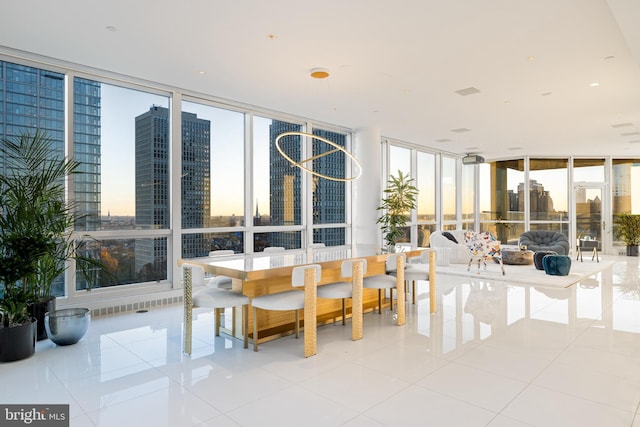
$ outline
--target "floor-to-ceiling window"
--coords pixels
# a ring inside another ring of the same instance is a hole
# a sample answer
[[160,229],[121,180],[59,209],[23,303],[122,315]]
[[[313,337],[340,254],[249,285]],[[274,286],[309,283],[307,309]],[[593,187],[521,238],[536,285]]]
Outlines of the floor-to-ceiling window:
[[475,195],[476,179],[474,166],[462,166],[460,158],[442,153],[425,151],[423,147],[411,146],[384,140],[382,146],[388,153],[388,158],[386,162],[387,175],[397,176],[399,170],[413,179],[413,184],[418,188],[417,204],[415,210],[407,224],[403,241],[410,242],[422,247],[428,247],[431,233],[436,230],[457,229],[475,229]]
[[[560,232],[569,238],[568,177],[568,158],[557,159],[533,158],[529,161],[529,178],[528,193],[530,230],[551,230]],[[526,193],[518,191],[519,198],[525,199]]]
[[476,197],[475,184],[475,165],[462,165],[460,189],[461,195],[461,202],[462,228],[466,230],[475,230],[475,201]]
[[459,228],[458,219],[458,194],[457,192],[459,188],[457,180],[457,160],[452,157],[443,155],[441,158],[441,198],[442,202],[441,207],[441,230],[451,230]]
[[310,194],[312,198],[311,205],[311,212],[313,228],[312,233],[312,242],[325,244],[327,246],[337,246],[344,245],[347,240],[346,228],[348,203],[346,197],[347,172],[346,167],[346,156],[344,151],[338,150],[332,145],[325,141],[329,141],[339,147],[346,149],[349,136],[343,133],[325,129],[314,128],[312,134],[318,138],[312,138],[313,171],[319,175],[309,176],[311,188]]
[[[206,256],[210,251],[226,249],[239,253],[244,252],[244,234],[245,216],[244,193],[245,183],[244,176],[245,154],[245,113],[187,101],[182,101],[182,172],[181,177],[182,233],[182,256],[186,258],[198,256]],[[205,232],[189,233],[189,229],[204,229],[216,229],[216,232]]]
[[[86,255],[101,259],[107,267],[107,274],[96,269],[93,286],[100,287],[145,283],[167,286],[168,239],[171,221],[170,186],[170,145],[169,96],[115,85],[76,76],[73,80],[73,156],[81,162],[80,174],[74,177],[74,196],[78,203],[78,213],[82,219],[76,223],[76,232],[91,236],[84,249]],[[78,274],[75,286],[76,291],[86,289],[88,283]]]
[[[632,159],[613,159],[612,164],[612,191],[611,189],[612,197],[612,219],[614,222],[618,214],[624,213],[628,213],[636,215],[640,214],[640,159],[636,158]],[[624,245],[614,231],[613,238],[617,245]]]
[[481,164],[479,168],[479,186],[480,216],[481,220],[480,231],[489,231],[504,244],[516,244],[520,234],[524,231],[524,214],[525,210],[524,187],[524,159],[519,159],[498,161]]
[[[415,186],[415,180],[416,174],[412,174],[411,159],[411,149],[395,145],[391,145],[389,148],[389,171],[388,176],[398,177],[400,172],[414,181],[411,183]],[[412,213],[409,213],[407,217],[407,225],[403,229],[404,235],[397,240],[399,242],[411,242],[412,240],[411,232],[412,220]]]
[[418,246],[427,247],[429,243],[430,234],[437,229],[436,202],[436,156],[431,153],[417,151],[416,187],[418,188],[417,215],[418,238],[417,243]]

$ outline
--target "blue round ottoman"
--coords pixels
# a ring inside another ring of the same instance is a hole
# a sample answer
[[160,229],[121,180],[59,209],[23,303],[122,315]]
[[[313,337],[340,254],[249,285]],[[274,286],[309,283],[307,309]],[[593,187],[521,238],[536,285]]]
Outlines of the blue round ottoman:
[[553,275],[564,276],[568,275],[571,267],[571,257],[564,255],[545,255],[542,260],[545,273],[549,275]]
[[536,251],[533,259],[535,267],[538,270],[544,270],[543,264],[542,261],[545,255],[557,255],[557,252],[553,251],[546,251],[542,250],[544,251]]

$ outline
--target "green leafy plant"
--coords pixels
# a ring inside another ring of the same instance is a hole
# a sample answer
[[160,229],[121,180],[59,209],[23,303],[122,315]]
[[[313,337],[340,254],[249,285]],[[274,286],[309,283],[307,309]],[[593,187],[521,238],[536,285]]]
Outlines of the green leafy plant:
[[618,214],[614,221],[616,235],[624,242],[626,246],[636,246],[640,245],[640,215],[634,215],[627,213],[621,213],[623,214]]
[[381,204],[377,209],[383,212],[382,216],[376,222],[380,224],[384,239],[388,249],[392,251],[399,238],[404,235],[403,227],[406,226],[407,217],[416,206],[416,199],[418,194],[418,190],[413,184],[414,180],[407,174],[405,175],[402,171],[398,170],[397,176],[391,175],[387,183],[387,187],[384,191],[384,196]]
[[5,168],[0,177],[0,280],[3,284],[3,294],[0,305],[3,315],[3,322],[6,326],[24,321],[24,306],[51,297],[52,283],[65,271],[68,259],[74,259],[81,274],[102,266],[98,260],[77,256],[77,249],[82,240],[77,240],[71,233],[76,218],[74,214],[75,204],[65,199],[65,180],[77,172],[80,165],[78,161],[51,154],[51,139],[40,130],[33,133],[23,133],[12,139],[3,139],[0,149]]

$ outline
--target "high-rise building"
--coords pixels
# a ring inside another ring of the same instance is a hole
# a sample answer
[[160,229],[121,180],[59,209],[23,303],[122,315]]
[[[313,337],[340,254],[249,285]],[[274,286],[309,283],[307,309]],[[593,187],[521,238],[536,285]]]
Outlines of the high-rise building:
[[101,86],[100,82],[75,77],[74,82],[74,158],[80,162],[79,173],[74,178],[74,190],[75,208],[78,215],[75,228],[80,231],[94,231],[102,228],[101,219]]
[[[312,194],[312,215],[314,224],[345,223],[346,217],[345,182],[320,178],[313,175]],[[335,178],[345,178],[345,166],[346,156],[341,150],[328,155],[320,156],[313,161],[314,170]],[[314,242],[321,242],[328,246],[345,245],[345,228],[314,228],[313,238]],[[346,138],[344,134],[318,129],[314,129],[313,134],[330,141],[342,147],[346,147]],[[313,157],[334,149],[321,140],[313,139]]]
[[[270,127],[270,186],[271,198],[270,209],[271,225],[298,225],[302,223],[301,176],[301,169],[293,165],[280,154],[275,145],[275,139],[283,132],[299,132],[302,128],[298,125],[274,120]],[[311,174],[312,184],[312,215],[314,224],[345,223],[345,182],[326,179]],[[335,152],[329,155],[321,155],[335,149],[321,140],[313,139],[312,146],[314,160],[310,163],[305,163],[305,166],[328,176],[340,178],[345,178],[345,156],[343,152]],[[327,246],[343,245],[345,241],[344,228],[319,228],[314,230],[314,242],[324,242]],[[298,232],[280,232],[274,234],[271,245],[291,249],[300,247],[300,238]],[[280,147],[292,160],[301,161],[302,143],[299,136],[289,136],[295,140],[282,138]],[[313,134],[344,147],[346,142],[346,136],[339,133],[315,129]]]
[[[301,170],[293,165],[278,152],[275,143],[277,136],[284,132],[298,132],[302,130],[300,125],[274,120],[270,126],[270,198],[270,212],[271,224],[276,226],[299,225],[301,221]],[[274,232],[270,245],[292,249],[300,247],[299,232]],[[291,159],[301,160],[301,142],[299,136],[290,136],[293,139],[281,140],[280,146]]]
[[[170,169],[169,160],[170,155],[169,134],[169,109],[153,105],[150,110],[135,118],[136,187],[136,228],[170,228],[169,173]],[[198,119],[195,114],[182,112],[182,208],[181,215],[183,228],[201,228],[207,226],[210,215],[210,120]],[[143,279],[158,280],[158,275],[166,276],[167,242],[165,238],[138,239],[135,247],[136,271],[140,271]],[[207,255],[211,245],[200,232],[183,236],[182,243],[183,247],[182,256],[186,258]]]
[[[50,154],[52,158],[63,158],[65,154],[65,75],[47,70],[0,61],[0,138],[12,138],[26,132],[32,134],[37,130],[44,132],[50,140]],[[77,78],[74,85],[74,151],[72,155],[80,164],[78,174],[74,175],[74,195],[75,211],[78,218],[75,225],[76,229],[85,231],[98,229],[100,225],[100,137],[101,133],[100,120],[100,84]],[[64,283],[61,276],[53,285],[52,292],[55,296],[64,295]],[[0,173],[4,173],[5,163],[0,154]]]

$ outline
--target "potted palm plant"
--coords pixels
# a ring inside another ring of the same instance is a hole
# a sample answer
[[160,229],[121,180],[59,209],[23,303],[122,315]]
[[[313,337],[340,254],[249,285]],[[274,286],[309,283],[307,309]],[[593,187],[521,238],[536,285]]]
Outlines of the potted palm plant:
[[404,236],[404,232],[403,228],[406,227],[407,217],[416,206],[416,199],[418,194],[418,190],[413,184],[413,179],[407,174],[403,174],[402,170],[398,170],[397,176],[391,175],[387,182],[387,187],[384,191],[384,196],[382,199],[382,203],[377,209],[383,212],[382,216],[376,222],[381,225],[381,229],[388,252],[394,252],[396,243]]
[[627,213],[622,213],[617,215],[614,221],[616,234],[626,245],[626,254],[629,256],[638,256],[639,251],[638,247],[640,244],[640,215],[635,215]]
[[[45,133],[36,130],[33,134],[25,132],[12,139],[3,139],[0,149],[6,169],[0,176],[0,251],[3,267],[9,270],[0,274],[0,279],[4,284],[3,299],[1,303],[5,310],[13,304],[12,300],[28,301],[30,316],[38,318],[38,338],[46,338],[44,318],[45,312],[54,310],[52,290],[53,282],[65,271],[68,259],[75,259],[79,270],[84,273],[92,268],[101,268],[100,261],[75,255],[78,243],[71,233],[75,219],[73,202],[65,199],[65,180],[77,172],[80,165],[76,160],[51,156],[51,139]],[[5,325],[12,322],[5,315]],[[14,313],[10,315],[20,317]]]

